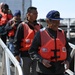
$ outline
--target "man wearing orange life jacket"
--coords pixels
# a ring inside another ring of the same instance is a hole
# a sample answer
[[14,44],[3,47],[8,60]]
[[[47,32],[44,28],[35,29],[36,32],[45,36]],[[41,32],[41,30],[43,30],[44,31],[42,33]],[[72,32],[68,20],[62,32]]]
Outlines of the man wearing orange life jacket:
[[19,25],[17,30],[16,33],[14,41],[15,48],[14,55],[17,59],[19,62],[20,60],[20,56],[23,60],[23,66],[22,67],[24,75],[30,75],[30,70],[32,67],[32,73],[31,71],[32,75],[37,75],[36,70],[36,63],[34,59],[34,61],[32,60],[31,59],[29,54],[28,51],[32,43],[34,36],[36,33],[36,32],[40,30],[41,26],[41,25],[38,24],[36,20],[38,15],[37,8],[35,7],[30,7],[27,9],[27,13],[26,17],[27,19],[23,22],[19,24],[21,25]]
[[[4,12],[7,8],[9,8],[8,5],[2,2],[1,4],[0,2],[0,12]],[[13,16],[12,11],[9,9],[7,11],[8,16],[8,20],[10,20]]]
[[9,6],[6,4],[4,4],[1,9],[0,14],[0,32],[1,38],[5,44],[6,42],[6,33],[8,32],[5,31],[5,27],[7,23],[12,17],[12,14],[11,17],[7,15],[10,15],[8,14]]
[[[2,26],[6,24],[7,22],[7,14],[6,14],[9,8],[8,5],[4,4],[2,4],[0,11],[0,18],[1,16],[0,21],[0,26]],[[3,10],[6,9],[5,11]]]
[[7,26],[6,24],[5,29],[7,32],[7,36],[9,41],[8,46],[9,50],[13,53],[14,51],[14,47],[13,42],[14,38],[18,25],[22,22],[21,19],[21,11],[20,10],[16,10],[14,14],[12,19],[8,21]]
[[65,34],[63,30],[58,28],[60,23],[60,20],[62,20],[62,18],[60,18],[60,14],[59,12],[55,10],[50,10],[52,11],[48,12],[47,17],[46,15],[47,28],[45,28],[41,29],[38,33],[37,32],[33,40],[33,42],[29,50],[29,53],[31,57],[34,61],[35,58],[37,61],[37,70],[36,68],[38,75],[64,75],[65,71],[65,69],[64,65],[66,64],[66,69],[70,68],[69,67],[69,64],[71,60],[70,53],[71,49],[68,44]]

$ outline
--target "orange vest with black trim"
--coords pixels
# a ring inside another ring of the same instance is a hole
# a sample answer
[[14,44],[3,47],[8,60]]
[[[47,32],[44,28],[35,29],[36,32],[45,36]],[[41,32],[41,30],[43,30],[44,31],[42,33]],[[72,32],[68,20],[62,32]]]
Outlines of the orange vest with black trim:
[[8,15],[3,13],[4,12],[0,12],[0,13],[2,16],[2,18],[0,20],[0,26],[1,26],[7,23],[8,21],[7,16],[8,18]]
[[67,55],[67,51],[65,45],[66,44],[65,35],[63,30],[61,31],[58,30],[57,32],[57,36],[56,40],[49,35],[45,29],[44,31],[40,31],[41,37],[41,47],[39,51],[39,53],[43,58],[54,62],[58,61],[62,61],[66,59]]
[[24,38],[22,39],[21,46],[20,50],[23,51],[27,51],[30,47],[32,43],[34,36],[37,31],[38,30],[40,30],[40,26],[38,25],[37,25],[34,27],[38,29],[36,31],[36,29],[34,30],[30,29],[30,28],[27,24],[23,22],[22,24],[24,28]]

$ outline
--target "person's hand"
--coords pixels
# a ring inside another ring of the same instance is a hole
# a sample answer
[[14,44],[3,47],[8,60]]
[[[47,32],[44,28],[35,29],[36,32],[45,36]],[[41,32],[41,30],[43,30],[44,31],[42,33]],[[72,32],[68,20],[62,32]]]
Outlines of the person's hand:
[[20,61],[20,57],[19,56],[15,56],[15,57],[18,61],[19,63]]
[[63,62],[60,64],[65,64],[65,70],[69,69],[69,62],[67,60]]
[[15,22],[11,25],[12,29],[15,25]]
[[15,57],[18,61],[21,67],[22,65],[23,67],[23,61],[21,57],[19,56],[15,56]]
[[43,65],[48,68],[51,67],[50,62],[49,60],[43,59],[42,62]]

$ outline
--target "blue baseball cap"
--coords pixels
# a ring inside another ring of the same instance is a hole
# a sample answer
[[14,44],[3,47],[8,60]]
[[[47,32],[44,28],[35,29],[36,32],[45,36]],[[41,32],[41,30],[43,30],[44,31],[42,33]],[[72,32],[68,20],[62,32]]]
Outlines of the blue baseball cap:
[[60,13],[59,12],[55,10],[51,10],[51,12],[50,10],[46,16],[46,18],[53,20],[63,20],[63,18],[60,18]]
[[21,11],[19,10],[15,10],[15,12],[13,16],[17,16],[20,15],[21,17]]

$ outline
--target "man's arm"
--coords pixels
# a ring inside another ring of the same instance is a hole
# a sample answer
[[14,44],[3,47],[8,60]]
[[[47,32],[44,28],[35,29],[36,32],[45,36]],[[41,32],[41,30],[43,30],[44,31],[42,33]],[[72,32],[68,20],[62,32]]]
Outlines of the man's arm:
[[35,59],[39,61],[40,62],[42,62],[43,58],[38,54],[39,48],[41,44],[40,33],[41,32],[37,32],[34,38],[31,46],[29,50],[29,53],[33,61],[33,59]]
[[23,30],[23,26],[24,25],[20,24],[19,25],[17,28],[17,30],[15,34],[14,41],[14,45],[15,49],[14,54],[16,56],[20,54],[20,51],[19,50],[21,46],[20,47],[21,41],[23,38],[24,34]]

